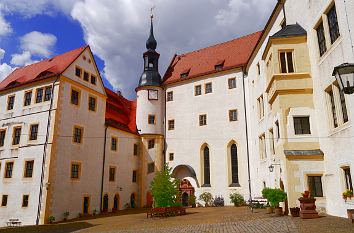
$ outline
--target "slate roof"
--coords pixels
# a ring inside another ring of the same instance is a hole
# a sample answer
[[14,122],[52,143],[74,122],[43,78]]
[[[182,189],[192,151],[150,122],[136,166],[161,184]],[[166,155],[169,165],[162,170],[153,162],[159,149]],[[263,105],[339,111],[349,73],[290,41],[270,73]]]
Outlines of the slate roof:
[[290,24],[292,25],[287,25],[279,31],[274,34],[275,35],[270,36],[270,38],[282,38],[291,37],[307,35],[307,33],[305,29],[303,28],[298,24]]
[[315,149],[317,150],[284,150],[284,154],[287,156],[296,156],[313,155],[324,155],[324,153],[319,149]]
[[[175,55],[172,60],[164,76],[163,81],[164,84],[169,84],[209,74],[244,66],[247,62],[256,44],[260,37],[262,32],[256,32],[254,33],[219,44],[180,55]],[[216,70],[215,66],[219,64],[223,62],[223,66],[221,70]],[[185,73],[188,70],[188,77],[184,78],[181,78],[181,74]]]

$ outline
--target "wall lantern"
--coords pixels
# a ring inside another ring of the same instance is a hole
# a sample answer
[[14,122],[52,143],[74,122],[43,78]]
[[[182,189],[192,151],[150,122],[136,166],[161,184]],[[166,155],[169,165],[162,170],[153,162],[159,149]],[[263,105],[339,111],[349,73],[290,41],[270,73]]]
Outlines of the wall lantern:
[[[280,164],[272,164],[268,167],[270,172],[273,172],[274,170],[274,165],[279,165],[280,166]],[[281,172],[281,168],[280,167],[280,172]]]
[[341,90],[346,94],[353,94],[354,92],[354,63],[344,63],[340,65],[335,67],[332,75],[335,76],[336,79],[339,85],[340,90]]

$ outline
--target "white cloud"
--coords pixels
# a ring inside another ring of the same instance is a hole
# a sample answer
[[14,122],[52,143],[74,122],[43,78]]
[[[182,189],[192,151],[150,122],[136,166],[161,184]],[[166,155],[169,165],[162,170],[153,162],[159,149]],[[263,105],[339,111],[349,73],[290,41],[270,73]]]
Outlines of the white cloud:
[[149,10],[152,5],[156,5],[155,20],[155,36],[158,42],[157,50],[161,53],[160,64],[160,73],[163,75],[174,53],[181,53],[197,49],[228,40],[263,29],[267,19],[276,3],[276,0],[171,0],[118,0],[88,0],[75,4],[71,13],[72,17],[80,22],[85,34],[85,40],[91,47],[94,53],[104,60],[104,75],[115,88],[123,91],[129,97],[134,97],[134,91],[143,70],[142,54],[145,50],[145,42],[148,36],[149,26]]
[[1,81],[9,75],[14,69],[14,68],[9,65],[5,63],[1,63],[2,59],[3,59],[5,54],[5,49],[4,51],[1,47],[0,50],[0,81]]
[[23,66],[31,64],[35,62],[36,61],[33,61],[31,57],[31,53],[28,51],[24,51],[20,54],[11,54],[12,58],[10,62],[13,65],[19,66]]
[[9,34],[13,31],[12,30],[10,23],[7,22],[4,17],[1,11],[1,6],[0,9],[0,36],[4,36]]
[[44,57],[48,57],[52,55],[54,47],[56,43],[57,39],[54,35],[47,33],[42,33],[37,31],[33,31],[33,32],[28,33],[21,37],[20,40],[21,44],[21,48],[25,51],[29,51],[32,55],[36,55]]

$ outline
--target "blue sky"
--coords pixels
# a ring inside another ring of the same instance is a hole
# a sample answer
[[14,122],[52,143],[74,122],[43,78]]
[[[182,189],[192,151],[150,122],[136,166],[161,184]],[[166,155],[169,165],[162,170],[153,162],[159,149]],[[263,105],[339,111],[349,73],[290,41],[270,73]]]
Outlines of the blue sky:
[[150,8],[155,5],[154,16],[155,36],[158,42],[157,50],[160,54],[160,72],[162,77],[174,54],[179,54],[194,50],[233,39],[257,31],[262,30],[277,0],[148,0],[15,0],[0,0],[0,81],[14,68],[28,64],[89,44],[93,52],[105,84],[109,88],[122,91],[123,95],[131,99],[135,98],[135,88],[143,69],[143,62],[142,55],[145,50],[145,42],[148,37],[149,27]]

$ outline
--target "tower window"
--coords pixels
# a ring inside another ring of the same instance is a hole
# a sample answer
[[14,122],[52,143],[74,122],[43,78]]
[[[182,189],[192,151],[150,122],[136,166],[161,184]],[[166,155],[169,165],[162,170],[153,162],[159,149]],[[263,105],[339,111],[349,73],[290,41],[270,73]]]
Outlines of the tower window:
[[293,55],[293,53],[292,51],[288,51],[286,52],[280,52],[279,55],[280,57],[281,73],[294,73]]
[[111,139],[111,150],[113,151],[117,151],[117,138],[113,137]]
[[340,35],[338,23],[336,9],[335,5],[333,5],[333,6],[329,11],[327,15],[328,20],[328,24],[330,33],[331,43],[333,44],[337,39]]
[[147,168],[148,172],[149,173],[147,174],[152,173],[155,171],[155,163],[153,162],[151,163],[149,163]]
[[199,115],[199,125],[202,126],[207,125],[207,115],[205,114],[201,115]]
[[294,117],[294,122],[295,134],[298,135],[307,134],[311,134],[310,127],[310,123],[308,115],[307,117]]
[[236,79],[235,78],[232,78],[228,79],[228,85],[229,89],[233,89],[236,88]]
[[151,62],[149,62],[148,65],[149,68],[153,68],[154,66],[155,65]]
[[317,38],[319,47],[320,56],[322,56],[327,50],[325,37],[323,23],[322,21],[317,28],[316,30],[317,34]]
[[169,153],[169,161],[173,161],[174,159],[174,153]]
[[133,153],[135,156],[138,155],[138,145],[136,144],[134,144]]
[[151,149],[155,147],[155,141],[156,140],[152,139],[148,141],[148,149]]
[[155,115],[149,115],[148,118],[148,124],[154,124],[152,125],[156,124],[156,119]]
[[78,179],[80,178],[81,166],[79,163],[72,163],[71,166],[71,178],[74,179]]
[[110,167],[109,170],[109,181],[113,182],[114,180],[115,182],[116,168],[114,167]]
[[132,182],[135,183],[137,182],[137,172],[135,169],[132,174]]
[[29,203],[29,195],[23,195],[22,206],[23,207],[28,207]]
[[175,121],[173,120],[169,120],[168,123],[168,130],[174,130],[175,128]]
[[167,101],[173,101],[173,91],[169,91],[171,92],[167,92]]
[[78,144],[82,143],[83,128],[76,126],[74,128],[73,138],[73,142],[76,143],[80,143]]
[[237,110],[235,109],[233,110],[229,110],[229,121],[237,121]]
[[8,195],[2,195],[2,200],[1,205],[2,207],[6,207],[7,205],[8,199]]

